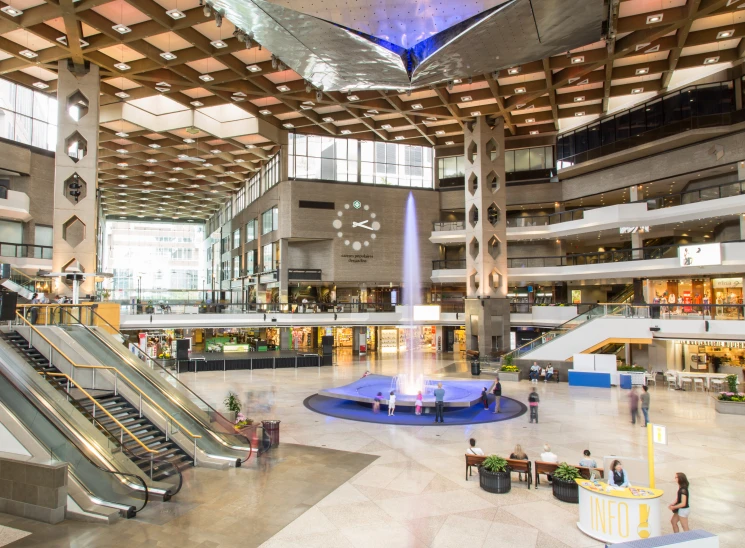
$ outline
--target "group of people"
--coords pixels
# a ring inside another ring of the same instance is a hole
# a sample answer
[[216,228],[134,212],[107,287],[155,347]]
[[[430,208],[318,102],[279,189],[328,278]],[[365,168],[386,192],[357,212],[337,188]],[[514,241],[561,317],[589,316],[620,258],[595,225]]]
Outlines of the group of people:
[[[434,391],[435,403],[435,422],[443,423],[444,400],[445,392],[440,381]],[[388,416],[394,416],[396,405],[396,395],[395,391],[391,391],[388,398]],[[421,415],[423,406],[423,396],[421,391],[418,391],[415,403],[415,415]],[[381,405],[383,398],[382,392],[378,392],[374,399],[372,409],[375,414],[380,412]],[[367,376],[370,373],[364,373],[363,378]]]
[[631,424],[636,424],[637,420],[639,417],[639,409],[641,408],[644,420],[642,427],[646,427],[649,421],[650,396],[647,385],[643,386],[641,394],[637,391],[636,387],[632,387],[629,397],[631,420]]
[[544,377],[544,382],[547,382],[551,380],[555,374],[553,366],[550,362],[546,368],[543,368],[538,365],[537,362],[534,362],[529,371],[529,380],[533,383],[537,383],[540,377]]

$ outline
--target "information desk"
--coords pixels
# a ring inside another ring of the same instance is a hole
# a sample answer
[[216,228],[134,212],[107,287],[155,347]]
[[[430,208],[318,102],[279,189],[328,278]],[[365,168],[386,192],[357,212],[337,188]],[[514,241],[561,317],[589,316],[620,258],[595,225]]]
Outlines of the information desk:
[[579,521],[577,525],[582,532],[593,538],[608,543],[618,543],[655,537],[661,535],[660,520],[660,498],[663,494],[662,490],[645,487],[615,488],[604,483],[594,482],[580,478],[576,480],[579,490]]

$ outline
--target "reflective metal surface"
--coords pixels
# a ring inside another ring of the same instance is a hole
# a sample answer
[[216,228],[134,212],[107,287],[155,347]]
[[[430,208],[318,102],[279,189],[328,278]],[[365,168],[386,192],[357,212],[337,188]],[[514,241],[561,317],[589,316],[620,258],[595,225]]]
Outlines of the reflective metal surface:
[[[314,86],[325,91],[376,89],[405,89],[488,72],[556,54],[597,41],[601,37],[604,0],[456,0],[444,2],[449,6],[462,4],[462,10],[448,19],[446,12],[440,19],[431,15],[439,9],[431,2],[375,0],[366,9],[377,13],[377,18],[371,18],[367,27],[358,20],[363,0],[309,2],[310,8],[302,8],[300,0],[214,0],[213,5],[238,27],[246,32]],[[405,49],[398,42],[408,43],[412,34],[417,36],[431,35]],[[298,10],[302,9],[333,16],[331,22]],[[384,26],[399,24],[402,34],[394,36]],[[365,28],[384,30],[384,36],[366,35]],[[406,9],[408,15],[399,22],[393,17]],[[353,28],[342,26],[342,21],[355,23]],[[485,7],[484,11],[471,13]],[[349,11],[345,6],[351,2]]]

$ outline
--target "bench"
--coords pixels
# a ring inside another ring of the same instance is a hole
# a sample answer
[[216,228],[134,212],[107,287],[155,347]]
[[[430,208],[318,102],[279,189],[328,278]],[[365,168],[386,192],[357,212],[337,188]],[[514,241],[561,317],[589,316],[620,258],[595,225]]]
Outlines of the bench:
[[[506,459],[511,471],[517,473],[526,475],[526,479],[529,489],[532,483],[532,467],[531,462],[526,460]],[[471,475],[471,467],[475,466],[478,467],[488,457],[479,455],[466,454],[466,482]]]
[[[537,490],[540,480],[540,474],[544,474],[548,477],[552,476],[560,464],[536,460],[534,461],[535,479],[535,487]],[[603,469],[599,468],[591,469],[592,468],[576,465],[571,465],[579,470],[582,477],[589,480],[592,471],[594,470],[599,477],[603,478]]]

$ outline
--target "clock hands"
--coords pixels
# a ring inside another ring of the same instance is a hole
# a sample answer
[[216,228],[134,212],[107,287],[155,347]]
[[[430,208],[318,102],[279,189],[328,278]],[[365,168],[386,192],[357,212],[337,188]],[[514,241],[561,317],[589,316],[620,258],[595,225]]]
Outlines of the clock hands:
[[369,230],[371,231],[375,230],[373,228],[367,225],[368,221],[369,220],[364,220],[366,221],[358,222],[353,222],[352,225],[353,228],[358,227],[364,228]]

